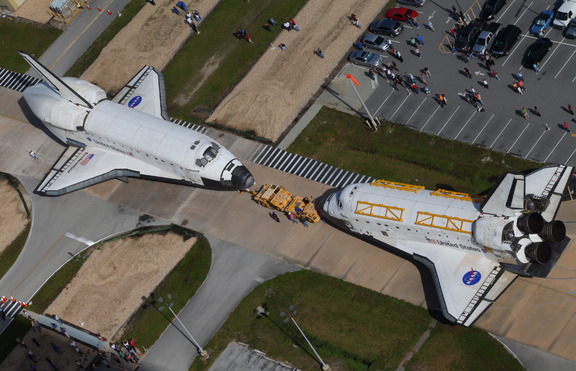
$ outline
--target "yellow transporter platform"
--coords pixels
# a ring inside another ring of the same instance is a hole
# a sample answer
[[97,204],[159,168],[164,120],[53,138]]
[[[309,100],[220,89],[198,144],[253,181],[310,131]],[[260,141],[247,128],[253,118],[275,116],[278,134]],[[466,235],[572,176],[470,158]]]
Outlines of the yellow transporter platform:
[[254,201],[263,206],[283,212],[288,213],[293,213],[297,218],[306,220],[313,223],[320,221],[320,217],[316,209],[313,197],[306,197],[296,196],[287,191],[283,186],[272,184],[265,184],[257,191],[252,193],[252,197]]

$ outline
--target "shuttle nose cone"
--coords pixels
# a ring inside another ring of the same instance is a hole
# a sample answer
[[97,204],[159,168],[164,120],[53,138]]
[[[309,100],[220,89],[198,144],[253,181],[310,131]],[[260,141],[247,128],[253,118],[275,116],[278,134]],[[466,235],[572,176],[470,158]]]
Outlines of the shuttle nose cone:
[[244,166],[237,166],[232,172],[232,176],[231,178],[233,186],[237,189],[241,189],[242,190],[247,189],[254,185],[255,181],[253,176],[248,169]]

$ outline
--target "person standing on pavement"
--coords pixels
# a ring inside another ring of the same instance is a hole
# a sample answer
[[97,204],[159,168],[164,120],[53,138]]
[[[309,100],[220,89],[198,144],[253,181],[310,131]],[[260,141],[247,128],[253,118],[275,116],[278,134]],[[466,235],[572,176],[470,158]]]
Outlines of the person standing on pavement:
[[439,98],[441,107],[445,107],[443,106],[447,105],[447,100],[444,93],[440,93],[442,94],[439,94]]
[[480,83],[487,89],[489,89],[488,83],[486,79],[482,79],[484,80]]
[[569,103],[567,107],[567,108],[570,114],[574,115],[574,113],[573,109]]
[[500,79],[496,70],[492,70],[492,73],[493,77],[497,79],[497,80],[501,80]]
[[539,117],[541,117],[541,114],[537,106],[534,106],[534,114],[538,116]]
[[421,35],[418,34],[417,36],[418,42],[420,45],[424,45],[423,39]]
[[522,116],[526,119],[530,118],[529,117],[527,111],[525,107],[523,107],[521,111]]

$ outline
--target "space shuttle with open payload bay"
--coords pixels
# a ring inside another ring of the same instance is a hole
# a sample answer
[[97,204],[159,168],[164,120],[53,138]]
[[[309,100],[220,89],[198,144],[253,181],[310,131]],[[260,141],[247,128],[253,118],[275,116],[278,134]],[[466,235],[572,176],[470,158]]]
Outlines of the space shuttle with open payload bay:
[[518,275],[528,277],[547,277],[569,242],[564,223],[555,219],[565,189],[573,171],[572,167],[560,165],[541,168],[527,175],[506,173],[486,197],[476,196],[443,190],[429,191],[423,187],[384,181],[349,185],[328,195],[322,205],[322,213],[327,220],[345,230],[360,235],[364,238],[399,250],[426,266],[431,272],[443,314],[451,322],[469,326],[490,306]]
[[58,139],[69,145],[49,173],[35,190],[40,193],[57,196],[108,180],[117,178],[123,180],[130,176],[225,190],[246,190],[254,184],[254,178],[245,166],[226,149],[205,135],[170,122],[167,112],[164,85],[162,74],[152,67],[144,66],[134,77],[112,100],[108,100],[104,90],[86,81],[69,77],[59,78],[27,53],[19,52],[28,63],[43,77],[44,82],[25,89],[23,96],[31,110]]

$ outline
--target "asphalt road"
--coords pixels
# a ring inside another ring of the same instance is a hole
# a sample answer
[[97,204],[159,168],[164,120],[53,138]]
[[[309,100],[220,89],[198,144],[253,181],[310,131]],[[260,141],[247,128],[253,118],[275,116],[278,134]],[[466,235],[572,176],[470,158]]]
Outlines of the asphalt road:
[[[448,48],[448,40],[454,40],[448,30],[456,23],[450,16],[450,10],[433,1],[429,1],[419,12],[420,28],[413,28],[407,25],[403,33],[393,40],[393,47],[403,53],[404,63],[394,59],[388,52],[382,53],[385,61],[395,60],[402,75],[413,74],[420,88],[424,87],[423,78],[427,81],[432,94],[426,96],[423,92],[408,95],[406,89],[395,90],[388,80],[379,76],[373,82],[367,75],[367,67],[346,66],[339,78],[345,80],[344,73],[352,73],[362,85],[359,89],[370,113],[380,118],[400,123],[420,131],[489,148],[494,150],[545,163],[576,165],[576,133],[576,121],[567,109],[568,104],[576,105],[573,99],[573,87],[576,80],[576,70],[573,66],[576,52],[576,40],[565,39],[560,30],[549,28],[544,35],[553,41],[553,46],[540,64],[540,74],[522,67],[521,63],[525,50],[537,39],[527,32],[533,20],[541,11],[552,8],[553,4],[541,0],[530,2],[511,0],[493,20],[504,25],[514,24],[522,30],[522,35],[508,56],[497,59],[494,69],[499,73],[500,81],[490,75],[478,58],[472,59],[467,64]],[[343,110],[365,112],[347,83],[338,83],[337,79],[331,84],[332,98],[327,100],[328,104]],[[479,112],[460,96],[473,88],[482,95],[484,112]],[[479,13],[481,2],[460,1],[463,10],[473,18]],[[523,96],[511,89],[519,70],[523,72],[526,89]],[[420,46],[421,58],[411,53],[410,38],[419,35],[423,36],[424,44]],[[437,96],[444,92],[448,101],[448,106],[441,108]],[[434,23],[435,33],[423,26],[429,18]],[[524,119],[519,113],[524,106],[528,109],[529,119]],[[462,71],[466,67],[472,72],[472,79],[466,77]],[[536,116],[532,111],[534,106],[538,106],[542,117]],[[431,76],[423,76],[423,70],[426,66],[431,70]],[[571,133],[564,130],[561,125],[568,122]],[[487,79],[489,88],[483,87],[480,83],[483,79]]]
[[[178,315],[197,342],[202,346],[208,342],[244,297],[261,283],[280,274],[300,270],[298,267],[230,243],[207,236],[212,249],[212,262],[210,271],[206,279],[198,291]],[[176,322],[165,331],[157,342],[149,351],[141,364],[141,370],[151,371],[162,370],[187,370],[198,354],[197,349],[180,324]]]
[[[93,0],[89,2],[92,10],[87,7],[79,12],[59,38],[40,56],[39,61],[50,69],[56,75],[62,77],[77,60],[100,35],[129,2],[129,0]],[[31,69],[27,74],[35,76],[35,71]],[[106,13],[109,9],[113,15]],[[146,6],[146,2],[142,1],[143,6]],[[97,11],[99,6],[102,12]],[[24,45],[22,50],[26,50]]]

